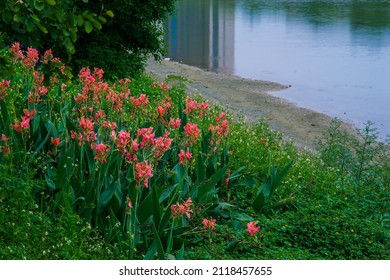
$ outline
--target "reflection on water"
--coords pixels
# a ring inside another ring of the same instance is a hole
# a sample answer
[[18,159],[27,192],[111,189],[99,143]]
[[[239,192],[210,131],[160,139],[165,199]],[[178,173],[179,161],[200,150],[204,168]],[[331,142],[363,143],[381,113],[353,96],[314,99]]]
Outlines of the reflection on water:
[[219,72],[233,73],[234,60],[234,1],[221,1],[198,0],[194,1],[178,1],[178,11],[176,15],[170,18],[167,22],[167,28],[166,39],[169,43],[169,53],[171,58],[176,59],[184,63]]
[[169,54],[172,59],[213,71],[230,73],[249,78],[276,81],[292,85],[291,89],[273,94],[286,98],[300,105],[337,117],[349,120],[359,125],[368,120],[374,121],[381,132],[382,137],[390,133],[390,53],[390,1],[331,0],[299,0],[293,1],[277,0],[273,1],[257,0],[182,0],[177,2],[177,13],[168,20],[166,38]]

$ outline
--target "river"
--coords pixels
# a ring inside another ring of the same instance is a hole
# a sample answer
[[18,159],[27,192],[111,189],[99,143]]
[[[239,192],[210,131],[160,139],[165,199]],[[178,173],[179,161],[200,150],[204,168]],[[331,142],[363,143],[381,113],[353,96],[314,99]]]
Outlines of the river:
[[379,139],[383,139],[390,134],[390,1],[374,1],[346,0],[342,1],[318,0],[314,1],[304,0],[289,1],[281,0],[269,1],[255,0],[179,0],[174,15],[167,20],[165,37],[168,49],[169,57],[173,60],[212,71],[234,74],[246,78],[275,81],[287,85],[291,85],[290,89],[269,93],[289,100],[299,106],[315,110],[351,122],[361,129],[366,121],[372,121],[379,131]]

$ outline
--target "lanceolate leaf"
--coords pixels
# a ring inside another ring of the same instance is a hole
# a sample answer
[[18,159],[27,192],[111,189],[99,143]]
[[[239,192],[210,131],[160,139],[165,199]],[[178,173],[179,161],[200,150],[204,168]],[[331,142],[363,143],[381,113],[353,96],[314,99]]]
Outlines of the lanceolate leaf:
[[215,186],[224,176],[230,165],[226,165],[220,169],[214,174],[213,174],[209,180],[207,180],[196,188],[193,188],[192,194],[191,195],[195,201],[196,200],[199,204],[199,202],[206,201],[214,195],[216,190],[212,191]]
[[293,162],[291,161],[281,170],[278,172],[273,166],[271,170],[271,175],[267,178],[266,182],[262,184],[253,203],[253,208],[256,212],[260,212],[263,207],[272,194],[281,182],[282,180],[285,176],[292,165]]
[[111,184],[107,186],[107,187],[100,196],[99,198],[99,202],[97,210],[98,215],[99,214],[103,213],[105,208],[113,196],[115,191],[116,185],[119,182],[112,182]]

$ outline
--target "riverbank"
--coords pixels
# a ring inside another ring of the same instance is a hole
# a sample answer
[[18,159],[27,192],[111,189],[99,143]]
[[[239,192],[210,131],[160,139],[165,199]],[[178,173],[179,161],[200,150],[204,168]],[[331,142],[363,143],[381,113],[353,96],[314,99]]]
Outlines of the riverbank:
[[[332,118],[324,114],[308,109],[299,107],[289,101],[267,94],[273,91],[285,90],[289,86],[272,82],[246,79],[233,75],[210,72],[194,67],[167,60],[160,62],[149,60],[146,68],[146,72],[159,81],[184,81],[188,93],[201,96],[210,102],[220,105],[234,115],[244,117],[246,121],[252,123],[262,119],[266,120],[272,129],[282,132],[286,141],[293,141],[297,147],[315,150],[316,143],[321,139],[326,137],[328,128]],[[342,123],[343,128],[356,135],[356,131],[351,124],[346,123]]]

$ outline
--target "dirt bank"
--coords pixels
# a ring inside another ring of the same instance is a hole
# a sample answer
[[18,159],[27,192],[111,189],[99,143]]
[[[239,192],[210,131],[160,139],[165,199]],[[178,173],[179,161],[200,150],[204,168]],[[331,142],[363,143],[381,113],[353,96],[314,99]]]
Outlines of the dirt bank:
[[[160,63],[150,60],[146,68],[146,72],[156,79],[164,82],[169,77],[173,77],[182,78],[185,82],[189,94],[199,94],[209,101],[220,105],[230,112],[242,116],[249,122],[255,122],[261,118],[266,119],[272,129],[282,132],[287,140],[292,139],[298,147],[314,150],[316,141],[326,136],[327,129],[331,121],[331,117],[308,109],[298,107],[291,103],[283,99],[269,95],[267,92],[282,90],[286,89],[287,86],[271,82],[246,79],[232,75],[215,73],[175,62],[165,60]],[[346,123],[342,125],[350,131],[354,131],[351,125]]]

